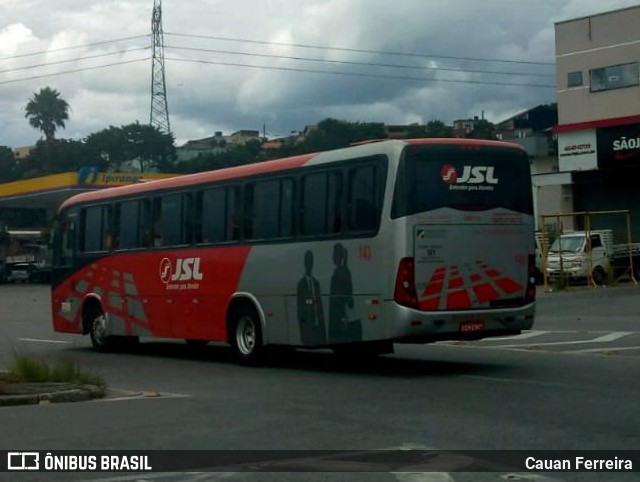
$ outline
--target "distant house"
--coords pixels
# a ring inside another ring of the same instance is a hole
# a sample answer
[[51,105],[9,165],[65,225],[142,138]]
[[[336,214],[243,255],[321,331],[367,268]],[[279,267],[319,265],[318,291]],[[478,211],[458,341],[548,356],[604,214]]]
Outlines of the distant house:
[[255,130],[240,130],[232,133],[229,139],[232,144],[241,145],[246,143],[252,140],[261,141],[262,139],[259,131]]
[[177,158],[178,162],[185,162],[196,158],[202,155],[224,152],[229,141],[229,137],[223,135],[221,131],[217,131],[213,136],[201,139],[188,141],[183,145],[176,148]]
[[261,149],[264,150],[272,150],[281,148],[283,145],[283,141],[279,139],[275,139],[270,141],[266,141],[261,144]]
[[476,123],[480,120],[478,116],[474,116],[474,119],[459,119],[453,121],[453,137],[458,138],[466,138],[470,133],[474,131]]
[[36,146],[26,146],[22,147],[14,148],[13,151],[14,156],[17,161],[20,161],[27,157],[34,148]]
[[558,114],[557,103],[541,105],[517,114],[496,124],[496,127],[503,140],[508,140],[518,138],[524,138],[530,136],[535,133],[539,133],[547,131],[557,124],[558,120]]

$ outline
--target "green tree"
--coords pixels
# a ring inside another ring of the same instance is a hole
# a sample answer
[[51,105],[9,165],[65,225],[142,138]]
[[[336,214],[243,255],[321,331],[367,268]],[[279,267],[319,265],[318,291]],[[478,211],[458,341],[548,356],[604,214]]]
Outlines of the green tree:
[[353,123],[329,118],[319,122],[316,130],[309,133],[307,137],[303,142],[304,152],[316,152],[339,148],[346,147],[356,142],[360,142],[368,140],[383,139],[387,137],[384,124],[380,123]]
[[12,149],[6,146],[0,146],[0,182],[9,182],[17,180],[19,177],[18,170],[17,161],[13,152]]
[[[39,140],[26,158],[19,163],[19,174],[21,178],[30,178],[48,174],[65,172],[77,170],[88,163],[87,149],[84,143],[80,141],[64,139],[53,139],[48,141]],[[53,159],[55,162],[49,163],[48,159]]]
[[473,130],[468,136],[470,138],[478,139],[497,140],[497,130],[494,124],[490,122],[485,119],[481,119],[475,122]]
[[123,162],[127,161],[127,142],[123,128],[113,126],[109,126],[108,128],[92,134],[85,138],[85,142],[90,163],[95,166],[99,166],[103,168],[107,167],[112,170],[119,171]]
[[[61,98],[59,92],[49,87],[45,87],[31,97],[28,102],[25,109],[25,116],[28,120],[31,126],[42,131],[45,137],[46,146],[49,146],[54,139],[55,133],[58,127],[65,128],[65,121],[68,120],[69,105],[65,100]],[[52,162],[53,156],[51,152],[44,152],[44,170],[46,174],[52,171]]]
[[140,168],[140,172],[145,172],[151,168],[155,168],[161,171],[166,171],[172,168],[176,158],[174,139],[173,135],[164,133],[154,126],[137,122],[129,125],[122,126],[123,138],[125,147],[124,152],[125,158],[130,161],[137,160]]
[[439,120],[431,120],[426,124],[425,129],[426,133],[426,137],[435,138],[449,138],[453,136],[453,128],[450,126],[448,126],[443,122]]
[[42,131],[47,141],[52,140],[58,127],[65,128],[65,121],[68,120],[69,105],[65,100],[61,98],[59,92],[49,87],[45,87],[31,97],[28,102],[25,109],[25,116],[28,120],[31,126]]

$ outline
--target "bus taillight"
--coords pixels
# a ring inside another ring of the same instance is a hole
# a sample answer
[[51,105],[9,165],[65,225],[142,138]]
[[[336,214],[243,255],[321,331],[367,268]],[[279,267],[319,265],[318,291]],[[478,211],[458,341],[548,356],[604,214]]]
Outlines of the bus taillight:
[[414,257],[405,257],[400,260],[397,272],[394,296],[395,302],[401,305],[417,309],[418,307],[418,302],[414,278]]

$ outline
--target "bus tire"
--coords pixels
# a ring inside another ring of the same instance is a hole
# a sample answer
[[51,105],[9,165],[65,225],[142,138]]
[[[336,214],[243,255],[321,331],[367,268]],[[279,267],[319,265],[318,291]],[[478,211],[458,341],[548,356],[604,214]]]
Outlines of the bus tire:
[[89,326],[89,333],[92,345],[95,351],[100,352],[106,352],[111,351],[114,347],[114,336],[108,335],[107,324],[107,317],[105,313],[100,310],[96,310],[90,315]]
[[262,335],[262,331],[259,318],[254,308],[246,304],[237,307],[232,314],[229,329],[229,340],[236,359],[240,364],[247,365],[254,365],[262,360],[264,353],[264,349]]

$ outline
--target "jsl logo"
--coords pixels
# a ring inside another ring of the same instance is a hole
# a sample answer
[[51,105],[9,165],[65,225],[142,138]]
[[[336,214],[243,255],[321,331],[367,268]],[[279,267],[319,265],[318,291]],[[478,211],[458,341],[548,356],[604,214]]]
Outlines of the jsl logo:
[[441,175],[444,182],[448,184],[462,184],[466,183],[471,184],[478,184],[482,183],[493,184],[498,184],[498,179],[494,177],[494,166],[464,166],[462,176],[458,178],[458,174],[454,166],[448,164],[441,167]]
[[177,258],[174,267],[168,258],[164,258],[161,260],[159,273],[162,282],[166,284],[172,281],[203,280],[203,275],[200,271],[200,258]]

